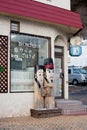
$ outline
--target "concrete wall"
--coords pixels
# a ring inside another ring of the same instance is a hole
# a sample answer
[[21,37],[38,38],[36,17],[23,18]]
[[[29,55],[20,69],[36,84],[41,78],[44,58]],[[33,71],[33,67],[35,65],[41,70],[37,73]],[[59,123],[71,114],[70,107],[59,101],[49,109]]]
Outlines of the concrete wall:
[[66,9],[70,10],[70,0],[32,0],[35,1],[42,2],[43,3],[55,6]]
[[[8,89],[9,87],[8,93],[2,94],[0,94],[0,117],[6,117],[17,116],[30,115],[30,108],[34,107],[33,106],[33,102],[34,98],[33,97],[34,93],[33,92],[31,93],[27,92],[29,93],[10,93],[10,62],[9,63],[10,59],[10,20],[13,20],[20,21],[20,32],[31,34],[33,34],[38,35],[51,37],[52,52],[52,56],[54,59],[54,40],[56,36],[56,35],[61,33],[62,36],[63,34],[66,41],[65,33],[64,35],[63,32],[59,32],[59,30],[55,27],[51,25],[41,23],[37,22],[33,22],[33,21],[18,19],[17,17],[17,19],[5,16],[0,16],[0,35],[4,35],[8,36],[9,40],[8,43],[9,41],[8,46],[9,46],[8,55],[8,78],[9,76],[8,83]],[[64,65],[66,70],[67,61],[66,62],[67,57],[66,53],[67,49],[67,43],[65,42],[60,44],[58,43],[56,43],[56,44],[64,46],[65,50],[64,48],[64,56],[65,54],[64,59],[65,63]],[[67,79],[66,71],[65,72],[65,77],[66,77],[64,82],[64,86],[66,86],[65,95],[64,99],[65,98],[68,98],[67,85],[66,83]]]
[[68,99],[68,64],[67,51],[67,43],[65,39],[64,38],[65,38],[63,33],[60,32],[60,35],[64,37],[62,38],[64,39],[61,39],[57,40],[54,44],[59,46],[63,46],[64,48],[64,99]]

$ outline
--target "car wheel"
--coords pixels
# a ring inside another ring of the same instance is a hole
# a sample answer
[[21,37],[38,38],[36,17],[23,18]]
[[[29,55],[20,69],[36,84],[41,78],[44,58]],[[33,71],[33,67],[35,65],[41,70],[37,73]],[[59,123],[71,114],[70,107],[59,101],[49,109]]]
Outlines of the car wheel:
[[74,79],[72,83],[74,85],[78,85],[78,80]]

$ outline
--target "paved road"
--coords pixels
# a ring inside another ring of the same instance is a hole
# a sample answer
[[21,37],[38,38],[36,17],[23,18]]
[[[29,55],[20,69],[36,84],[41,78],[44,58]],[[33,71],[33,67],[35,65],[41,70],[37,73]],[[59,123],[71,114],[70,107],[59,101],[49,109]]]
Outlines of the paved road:
[[87,85],[85,86],[78,85],[78,86],[69,85],[69,99],[73,99],[80,100],[82,101],[84,105],[87,105]]
[[[76,115],[70,116],[61,115],[59,116],[47,118],[34,118],[29,116],[25,117],[9,118],[1,118],[0,121],[0,130],[87,130],[87,115],[80,115],[74,116]],[[76,99],[83,100],[84,103],[87,104],[87,86],[69,86],[70,98],[71,99]]]
[[10,118],[4,119],[0,119],[0,130],[87,130],[87,115],[80,115],[78,116],[59,116],[47,118],[41,118],[25,117]]

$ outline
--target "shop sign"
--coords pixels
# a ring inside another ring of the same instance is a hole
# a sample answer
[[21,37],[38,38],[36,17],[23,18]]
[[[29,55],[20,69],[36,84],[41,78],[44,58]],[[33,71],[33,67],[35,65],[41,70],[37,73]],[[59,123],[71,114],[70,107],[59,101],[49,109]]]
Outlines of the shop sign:
[[80,46],[76,46],[70,45],[70,47],[69,52],[70,56],[80,56],[82,53],[82,47]]

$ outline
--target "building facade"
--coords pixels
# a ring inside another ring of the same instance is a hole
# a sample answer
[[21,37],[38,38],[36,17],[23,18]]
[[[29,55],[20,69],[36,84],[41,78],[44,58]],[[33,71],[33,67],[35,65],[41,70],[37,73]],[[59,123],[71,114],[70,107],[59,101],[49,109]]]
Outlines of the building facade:
[[[52,0],[44,0],[43,4],[41,0],[29,0],[25,1],[21,0],[16,1],[14,0],[4,1],[6,0],[1,0],[0,5],[0,81],[0,117],[12,117],[17,116],[30,115],[30,109],[33,108],[34,104],[34,69],[35,65],[43,65],[44,61],[44,59],[49,57],[53,58],[54,64],[54,69],[55,77],[54,75],[55,84],[54,82],[55,98],[69,99],[68,98],[68,75],[67,68],[68,60],[67,56],[68,42],[68,38],[78,31],[78,30],[82,28],[82,24],[81,23],[79,14],[74,13],[70,11],[70,1],[63,3],[63,1],[59,0],[59,5],[55,6],[55,2]],[[62,72],[64,76],[64,77],[59,76]]]
[[57,1],[53,0],[32,0],[35,1],[40,2],[50,5],[58,7],[65,9],[66,9],[70,10],[71,8],[70,4],[70,0],[65,0],[65,3],[63,0],[59,1],[61,0]]

